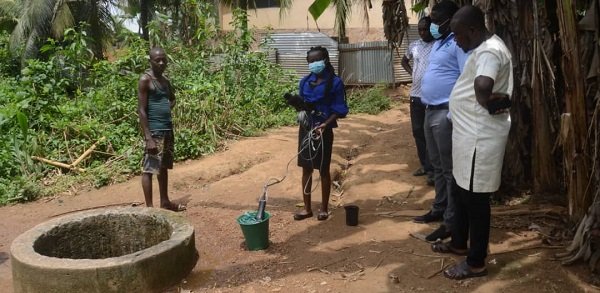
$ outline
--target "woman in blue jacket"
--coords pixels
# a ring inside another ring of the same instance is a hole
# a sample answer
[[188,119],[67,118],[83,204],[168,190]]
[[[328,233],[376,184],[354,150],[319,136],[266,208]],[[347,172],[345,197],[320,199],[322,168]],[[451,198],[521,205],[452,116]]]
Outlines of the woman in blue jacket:
[[299,153],[298,160],[298,166],[302,167],[303,171],[302,180],[304,209],[294,214],[294,220],[302,220],[313,216],[311,205],[312,177],[313,170],[316,169],[320,172],[322,196],[322,206],[317,215],[317,220],[325,220],[329,217],[328,205],[331,187],[330,163],[331,163],[332,146],[334,138],[333,129],[337,127],[337,119],[345,117],[349,110],[346,102],[344,85],[340,77],[336,75],[333,67],[330,62],[329,54],[326,48],[318,46],[310,49],[307,53],[307,60],[310,74],[301,79],[299,86],[299,93],[309,109],[299,113],[299,136],[298,149]]

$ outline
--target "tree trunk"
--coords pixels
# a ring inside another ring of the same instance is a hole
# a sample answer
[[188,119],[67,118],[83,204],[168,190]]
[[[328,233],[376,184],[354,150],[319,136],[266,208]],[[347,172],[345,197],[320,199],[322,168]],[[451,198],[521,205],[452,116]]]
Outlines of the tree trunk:
[[563,53],[561,62],[565,84],[565,95],[566,111],[570,113],[571,131],[568,141],[562,141],[569,145],[569,152],[564,151],[565,171],[568,189],[569,207],[570,214],[574,220],[580,220],[591,203],[592,197],[588,195],[587,187],[589,182],[589,168],[586,156],[589,152],[586,150],[588,130],[583,68],[579,58],[579,45],[575,16],[576,10],[571,0],[557,0],[558,6],[557,13],[559,17],[561,43]]
[[142,32],[142,36],[147,42],[149,39],[148,25],[151,19],[151,12],[153,5],[153,0],[140,0],[140,28]]
[[570,211],[574,220],[582,217],[572,243],[565,252],[557,256],[563,257],[563,264],[570,264],[580,260],[586,261],[592,271],[596,271],[600,263],[600,118],[600,93],[599,89],[600,79],[600,47],[599,42],[600,12],[597,0],[587,1],[589,6],[584,17],[578,22],[579,32],[575,31],[575,8],[571,1],[559,0],[558,12],[561,17],[561,37],[564,47],[573,51],[566,51],[563,61],[564,70],[570,83],[566,93],[566,104],[569,114],[565,120],[565,129],[562,142],[565,146],[565,172],[569,185],[568,191]]

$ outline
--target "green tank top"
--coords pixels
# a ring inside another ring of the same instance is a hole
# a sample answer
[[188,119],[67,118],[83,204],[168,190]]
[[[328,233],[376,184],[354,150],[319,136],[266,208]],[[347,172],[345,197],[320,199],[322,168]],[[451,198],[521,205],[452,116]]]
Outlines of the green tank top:
[[148,98],[148,103],[147,112],[149,127],[150,131],[157,130],[172,130],[172,121],[170,104],[169,99],[169,88],[162,88],[160,84],[152,77],[151,77],[152,86],[149,91]]

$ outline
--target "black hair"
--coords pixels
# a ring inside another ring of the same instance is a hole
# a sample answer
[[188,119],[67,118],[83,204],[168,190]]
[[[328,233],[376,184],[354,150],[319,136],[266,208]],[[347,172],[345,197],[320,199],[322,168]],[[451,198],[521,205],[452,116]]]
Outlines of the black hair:
[[333,87],[333,81],[335,76],[336,76],[334,67],[331,64],[328,50],[324,47],[320,46],[314,46],[316,47],[311,47],[307,52],[307,61],[309,53],[318,52],[322,53],[325,58],[325,62],[326,68],[329,73],[329,75],[327,78],[325,90],[325,98],[329,98],[328,97]]
[[335,70],[331,63],[330,64],[330,59],[328,50],[324,47],[320,46],[314,46],[316,47],[311,47],[307,52],[307,59],[308,61],[308,56],[310,53],[317,52],[321,52],[325,58],[325,61],[326,67],[334,76],[335,74]]
[[436,11],[444,16],[449,19],[453,17],[455,13],[459,10],[459,6],[454,2],[449,0],[443,0],[433,6],[432,11]]
[[424,22],[428,25],[432,24],[431,23],[431,18],[428,16],[424,16],[426,17],[422,17],[419,21],[418,23]]

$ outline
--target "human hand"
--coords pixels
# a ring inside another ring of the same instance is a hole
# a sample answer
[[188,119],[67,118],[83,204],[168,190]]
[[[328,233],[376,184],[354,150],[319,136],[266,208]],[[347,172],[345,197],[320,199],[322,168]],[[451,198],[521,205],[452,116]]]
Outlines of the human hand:
[[146,151],[149,155],[150,154],[154,155],[157,154],[157,148],[156,144],[154,140],[150,138],[146,140],[146,147],[145,145]]
[[284,94],[284,99],[286,100],[287,104],[293,107],[296,111],[300,111],[304,110],[304,100],[298,95],[293,95],[289,93],[285,93],[287,94]]
[[317,135],[317,137],[320,137],[324,130],[327,125],[326,123],[322,123],[318,125],[315,128],[315,132]]
[[508,95],[504,94],[492,94],[487,102],[485,107],[488,111],[490,115],[495,115],[504,113],[508,113],[510,108],[512,104],[510,99]]

